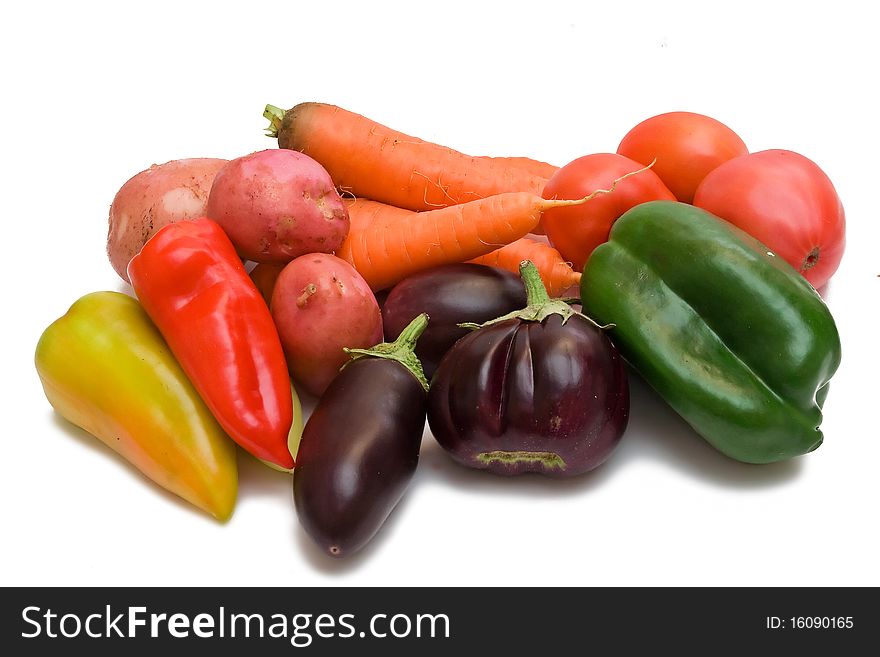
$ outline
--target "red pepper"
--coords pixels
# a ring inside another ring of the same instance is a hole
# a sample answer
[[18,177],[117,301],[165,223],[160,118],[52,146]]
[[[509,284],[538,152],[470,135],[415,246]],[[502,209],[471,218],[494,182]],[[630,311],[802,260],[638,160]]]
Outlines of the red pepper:
[[128,266],[128,275],[142,305],[166,340],[171,350],[206,404],[225,431],[241,446],[255,456],[285,468],[292,468],[295,462],[286,445],[293,415],[289,376],[279,337],[265,302],[246,272],[231,242],[219,225],[207,218],[169,224],[155,234]]

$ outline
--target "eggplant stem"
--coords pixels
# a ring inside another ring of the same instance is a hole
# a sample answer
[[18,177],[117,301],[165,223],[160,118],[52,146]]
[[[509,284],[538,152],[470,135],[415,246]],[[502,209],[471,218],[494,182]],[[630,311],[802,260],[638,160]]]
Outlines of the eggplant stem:
[[407,369],[419,382],[426,392],[430,388],[421,363],[415,352],[415,347],[419,338],[428,325],[429,317],[426,313],[422,313],[411,321],[403,330],[395,341],[390,343],[383,342],[367,349],[355,348],[343,348],[344,352],[351,355],[351,360],[346,363],[343,368],[351,362],[364,357],[376,357],[397,361]]
[[550,301],[550,297],[535,265],[530,260],[524,260],[519,264],[520,275],[523,281],[527,294],[527,307],[542,305]]
[[586,320],[601,330],[612,328],[614,324],[601,325],[585,314],[575,311],[569,304],[575,300],[562,298],[551,299],[535,265],[530,260],[523,260],[520,264],[520,272],[527,294],[527,306],[523,309],[512,312],[481,324],[466,322],[457,325],[462,328],[474,330],[512,319],[517,319],[525,321],[541,322],[552,315],[561,315],[563,325],[573,316],[578,316]]

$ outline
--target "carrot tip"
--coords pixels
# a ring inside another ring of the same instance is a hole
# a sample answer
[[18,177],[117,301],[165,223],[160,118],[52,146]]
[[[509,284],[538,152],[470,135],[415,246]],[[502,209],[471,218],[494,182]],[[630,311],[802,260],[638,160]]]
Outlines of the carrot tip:
[[637,170],[629,172],[613,180],[611,186],[607,189],[599,189],[595,190],[583,198],[570,200],[560,199],[547,199],[542,207],[547,208],[575,205],[579,205],[595,198],[600,195],[612,193],[620,182],[628,178],[644,172],[652,168],[656,162],[656,157],[649,164]]

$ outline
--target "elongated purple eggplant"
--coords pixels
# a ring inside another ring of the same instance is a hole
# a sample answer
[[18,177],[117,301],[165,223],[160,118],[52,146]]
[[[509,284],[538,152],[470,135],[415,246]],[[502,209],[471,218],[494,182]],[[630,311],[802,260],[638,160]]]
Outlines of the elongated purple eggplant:
[[369,349],[350,349],[353,358],[335,378],[318,402],[303,431],[293,478],[294,500],[300,522],[308,534],[331,556],[342,557],[356,552],[374,536],[403,495],[416,469],[425,424],[427,383],[414,350],[417,339],[428,323],[427,314],[415,318],[394,343],[383,343]]
[[461,464],[508,476],[531,471],[557,477],[576,475],[595,468],[610,456],[626,428],[629,410],[629,386],[623,360],[601,328],[560,299],[550,300],[533,263],[525,261],[520,268],[528,295],[528,307],[485,324],[457,342],[444,356],[432,381],[428,402],[428,422],[437,441]]
[[386,341],[395,339],[409,322],[421,312],[426,312],[431,318],[430,324],[419,340],[416,351],[429,380],[443,356],[456,341],[470,332],[458,325],[463,322],[481,323],[523,307],[526,302],[525,288],[519,277],[505,270],[471,263],[461,263],[440,266],[412,275],[393,287],[382,307],[383,323]]

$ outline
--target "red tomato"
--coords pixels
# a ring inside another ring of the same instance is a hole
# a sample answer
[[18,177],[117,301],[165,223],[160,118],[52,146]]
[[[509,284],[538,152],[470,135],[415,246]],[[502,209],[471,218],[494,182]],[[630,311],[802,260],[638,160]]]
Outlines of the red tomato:
[[728,160],[748,153],[748,149],[740,137],[723,123],[704,115],[687,112],[670,112],[650,118],[637,125],[624,137],[617,149],[618,153],[646,165],[656,158],[653,170],[680,201],[691,204],[697,187],[707,174]]
[[641,203],[654,200],[676,200],[653,170],[638,171],[644,166],[619,154],[601,153],[581,157],[560,168],[543,189],[543,197],[573,200],[583,198],[598,190],[609,190],[616,179],[633,172],[639,172],[619,182],[611,193],[600,194],[581,205],[549,209],[542,216],[542,224],[551,243],[576,270],[582,270],[588,257],[597,246],[606,241],[613,223],[626,211]]
[[837,269],[843,254],[845,243],[845,216],[842,204],[830,179],[812,160],[793,152],[784,150],[768,150],[733,159],[708,175],[698,189],[694,200],[694,204],[734,224],[762,242],[796,269],[816,288],[822,287]]

